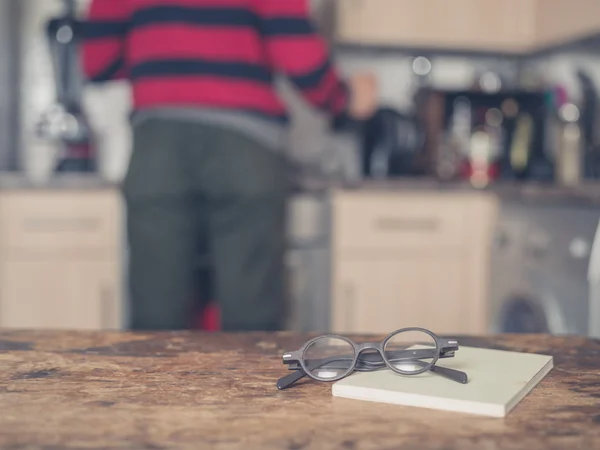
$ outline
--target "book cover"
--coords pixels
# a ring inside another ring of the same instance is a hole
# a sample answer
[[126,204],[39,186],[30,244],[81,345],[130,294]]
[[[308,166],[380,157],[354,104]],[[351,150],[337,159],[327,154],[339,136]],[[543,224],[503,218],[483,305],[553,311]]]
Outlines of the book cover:
[[431,372],[413,376],[402,376],[388,369],[371,372],[358,372],[334,383],[332,389],[332,396],[360,400],[475,414],[493,417],[505,417],[553,368],[553,356],[490,349],[467,347],[460,347],[453,358],[438,360],[438,365],[456,369],[467,373],[469,379],[466,384],[457,383]]

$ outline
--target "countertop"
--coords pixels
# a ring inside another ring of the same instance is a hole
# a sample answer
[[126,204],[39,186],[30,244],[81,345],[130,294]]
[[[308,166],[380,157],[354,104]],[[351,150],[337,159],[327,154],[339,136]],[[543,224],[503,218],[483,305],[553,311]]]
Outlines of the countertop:
[[354,181],[331,180],[317,177],[298,177],[295,181],[295,191],[299,193],[316,194],[323,194],[333,189],[387,192],[428,192],[433,191],[437,193],[493,194],[506,201],[515,201],[553,204],[560,203],[593,207],[600,204],[600,182],[589,182],[576,186],[564,186],[548,183],[522,182],[498,182],[482,188],[477,188],[466,182],[455,181],[451,182],[439,181],[433,178],[424,177],[404,178],[381,180],[362,179]]
[[37,449],[86,448],[114,449],[118,448],[153,449],[179,448],[257,449],[434,449],[445,450],[597,448],[600,432],[600,341],[574,337],[529,336],[458,337],[460,344],[551,354],[555,356],[555,368],[506,418],[502,419],[333,398],[330,383],[302,382],[286,391],[278,391],[275,386],[276,379],[288,372],[281,362],[283,352],[299,348],[309,336],[289,333],[207,334],[187,332],[133,334],[117,332],[5,331],[0,332],[0,447]]
[[[361,179],[354,181],[346,181],[322,176],[304,175],[297,175],[292,178],[294,194],[322,195],[333,190],[354,190],[388,192],[426,192],[431,191],[442,194],[449,193],[470,193],[474,194],[489,193],[497,195],[504,200],[553,204],[560,203],[593,207],[600,206],[600,183],[588,183],[571,187],[549,184],[526,182],[499,182],[484,188],[476,188],[465,182],[443,182],[429,177],[412,177],[384,180]],[[0,172],[0,190],[55,190],[68,189],[81,190],[120,189],[120,184],[95,175],[85,174],[63,174],[51,177],[47,180],[34,182],[23,174],[14,172]]]
[[119,189],[119,184],[108,180],[96,175],[90,174],[81,174],[71,173],[52,176],[47,179],[36,181],[29,178],[23,174],[15,172],[0,172],[0,190],[60,190],[64,189],[77,190]]

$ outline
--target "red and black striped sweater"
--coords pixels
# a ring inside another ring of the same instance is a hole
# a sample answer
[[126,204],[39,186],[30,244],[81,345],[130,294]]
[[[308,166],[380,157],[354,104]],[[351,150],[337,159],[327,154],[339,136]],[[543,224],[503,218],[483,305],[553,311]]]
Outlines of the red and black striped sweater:
[[131,82],[135,112],[168,110],[209,111],[214,114],[226,112],[251,116],[272,123],[285,124],[288,120],[285,105],[278,95],[274,83],[275,74],[284,74],[310,104],[334,117],[344,115],[347,108],[349,92],[333,66],[326,44],[311,22],[309,0],[93,0],[83,27],[82,61],[86,77],[93,83],[126,78]]

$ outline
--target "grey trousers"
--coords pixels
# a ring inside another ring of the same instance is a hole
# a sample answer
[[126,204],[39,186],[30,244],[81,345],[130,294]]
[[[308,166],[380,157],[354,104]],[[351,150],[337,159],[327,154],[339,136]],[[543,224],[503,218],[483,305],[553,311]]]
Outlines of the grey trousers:
[[195,268],[200,242],[206,241],[212,263],[214,295],[221,310],[221,323],[223,331],[281,330],[285,312],[285,272],[284,268],[286,204],[290,186],[286,163],[283,157],[248,137],[231,131],[199,123],[162,119],[149,119],[134,128],[134,146],[128,170],[123,183],[123,192],[127,208],[127,230],[129,245],[130,328],[134,330],[173,330],[189,328],[197,284]]

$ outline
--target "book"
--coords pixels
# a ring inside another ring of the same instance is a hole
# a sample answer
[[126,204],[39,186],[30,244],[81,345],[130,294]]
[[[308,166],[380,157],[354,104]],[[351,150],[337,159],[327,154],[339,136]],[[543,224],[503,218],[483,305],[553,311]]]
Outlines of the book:
[[408,376],[400,375],[387,368],[372,372],[357,372],[332,384],[332,395],[336,397],[458,412],[494,417],[504,417],[554,368],[553,357],[546,355],[461,346],[454,357],[438,360],[437,365],[467,372],[468,382],[464,384],[457,383],[430,371],[417,375]]

